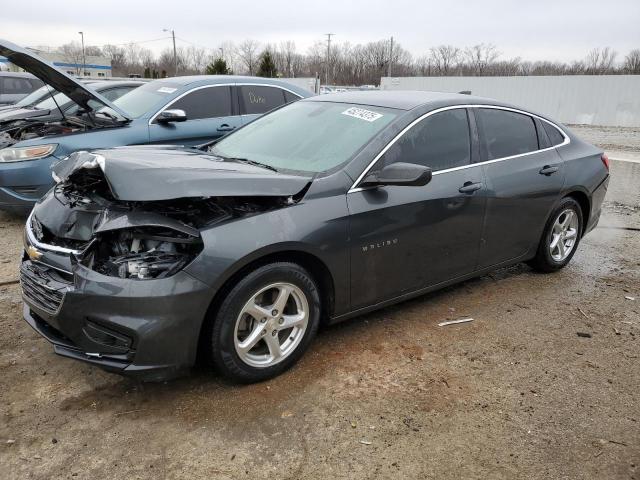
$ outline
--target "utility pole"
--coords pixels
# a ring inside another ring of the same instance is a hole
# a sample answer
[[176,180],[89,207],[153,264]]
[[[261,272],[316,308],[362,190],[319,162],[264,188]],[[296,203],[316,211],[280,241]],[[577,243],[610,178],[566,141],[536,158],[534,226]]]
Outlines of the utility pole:
[[324,84],[328,85],[329,83],[329,69],[330,53],[331,37],[335,35],[334,33],[329,33],[325,34],[327,37],[327,46],[326,67],[326,83]]
[[86,64],[85,50],[84,39],[84,35],[82,31],[81,31],[77,33],[79,33],[81,37],[82,51],[82,63],[83,61],[82,70],[82,74],[83,78],[85,76]]
[[388,71],[387,76],[390,77],[392,76],[392,72],[393,54],[393,45],[394,41],[393,36],[391,36],[390,41],[390,56],[388,66]]
[[177,76],[178,69],[177,54],[175,36],[175,32],[172,28],[171,30],[167,29],[163,29],[163,32],[171,32],[172,36],[173,43],[174,61],[174,76]]

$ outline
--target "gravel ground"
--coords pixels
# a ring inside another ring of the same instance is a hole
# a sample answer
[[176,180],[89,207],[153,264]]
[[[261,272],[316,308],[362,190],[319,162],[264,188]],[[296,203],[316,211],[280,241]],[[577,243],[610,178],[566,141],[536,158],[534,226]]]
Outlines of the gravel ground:
[[[9,479],[178,478],[254,479],[271,478],[350,478],[639,479],[640,470],[640,232],[622,228],[640,225],[640,164],[613,162],[610,192],[601,226],[584,239],[570,266],[555,274],[541,276],[522,264],[323,330],[309,352],[295,368],[275,380],[251,386],[234,386],[207,372],[164,384],[143,384],[53,355],[50,345],[22,322],[19,286],[0,286],[0,477]],[[0,214],[0,263],[0,282],[16,278],[21,245],[21,221]],[[438,328],[439,320],[474,317],[471,323]]]
[[580,137],[586,141],[607,150],[630,152],[640,152],[640,128],[636,127],[613,127],[582,125],[569,125],[570,129]]

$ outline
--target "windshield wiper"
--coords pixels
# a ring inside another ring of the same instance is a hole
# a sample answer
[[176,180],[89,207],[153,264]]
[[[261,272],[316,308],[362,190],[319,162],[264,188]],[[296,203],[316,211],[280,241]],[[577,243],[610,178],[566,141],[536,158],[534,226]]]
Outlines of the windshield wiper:
[[225,160],[235,161],[237,162],[249,164],[255,166],[261,167],[275,172],[279,172],[278,171],[275,167],[262,163],[252,160],[244,158],[232,157],[224,157],[217,155],[215,155]]

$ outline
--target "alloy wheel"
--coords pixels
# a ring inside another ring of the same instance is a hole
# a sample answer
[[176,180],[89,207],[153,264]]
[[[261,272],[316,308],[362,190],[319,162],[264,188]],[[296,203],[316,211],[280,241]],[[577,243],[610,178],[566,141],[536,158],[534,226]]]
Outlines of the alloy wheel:
[[551,239],[549,246],[549,252],[554,261],[558,262],[562,262],[570,255],[574,248],[578,238],[579,220],[576,212],[572,209],[565,209],[557,216],[552,228]]
[[300,288],[290,283],[283,283],[270,284],[256,292],[244,306],[237,318],[234,331],[234,344],[236,352],[243,362],[253,367],[266,368],[274,365],[284,360],[297,348],[304,336],[309,321],[309,304],[307,298]]

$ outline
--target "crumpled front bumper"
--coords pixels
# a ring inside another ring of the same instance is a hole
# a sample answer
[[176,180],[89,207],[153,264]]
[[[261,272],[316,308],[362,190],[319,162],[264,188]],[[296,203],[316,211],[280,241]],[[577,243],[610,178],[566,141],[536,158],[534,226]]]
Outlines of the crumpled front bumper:
[[146,380],[158,381],[182,375],[195,363],[201,326],[213,294],[209,287],[185,272],[180,272],[170,278],[147,280],[130,280],[105,276],[80,265],[73,265],[73,276],[25,258],[21,268],[24,305],[24,317],[27,323],[53,344],[56,354],[90,363],[112,371]]

